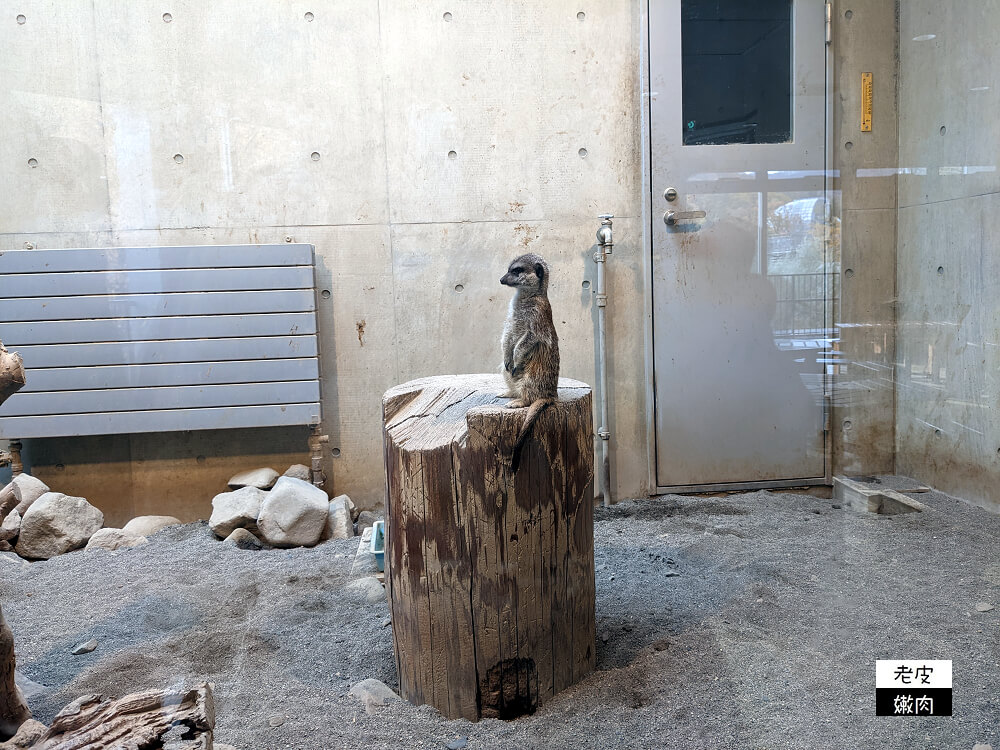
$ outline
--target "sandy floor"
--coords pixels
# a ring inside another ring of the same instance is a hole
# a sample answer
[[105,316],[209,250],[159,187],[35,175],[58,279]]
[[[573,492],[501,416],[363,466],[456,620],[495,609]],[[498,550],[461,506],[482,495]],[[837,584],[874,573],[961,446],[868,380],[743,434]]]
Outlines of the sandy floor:
[[[21,672],[48,688],[29,702],[38,719],[48,722],[59,708],[83,692],[118,694],[201,679],[214,682],[218,716],[216,740],[243,748],[438,747],[467,735],[469,748],[966,748],[978,742],[1000,747],[1000,517],[931,492],[919,496],[932,510],[908,516],[863,516],[817,497],[763,492],[714,498],[665,497],[598,510],[596,525],[598,672],[541,707],[535,715],[510,722],[445,721],[432,709],[396,702],[369,716],[347,690],[360,679],[375,677],[396,686],[386,603],[370,603],[348,585],[357,541],[332,542],[312,550],[245,552],[217,543],[203,524],[165,530],[135,550],[78,552],[31,566],[0,558],[0,601],[14,631]],[[878,658],[953,659],[955,717],[897,719],[874,717],[874,662]],[[100,645],[91,655],[71,656],[72,646],[95,637]],[[999,605],[993,612],[976,612],[979,601]]]

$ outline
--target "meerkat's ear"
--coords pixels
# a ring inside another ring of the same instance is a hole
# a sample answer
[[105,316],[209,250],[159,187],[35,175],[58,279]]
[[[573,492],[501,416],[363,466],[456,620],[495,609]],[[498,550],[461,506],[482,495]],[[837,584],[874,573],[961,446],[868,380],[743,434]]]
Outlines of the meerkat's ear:
[[535,273],[539,280],[544,279],[545,274],[545,270],[544,266],[540,263],[536,263],[534,267]]

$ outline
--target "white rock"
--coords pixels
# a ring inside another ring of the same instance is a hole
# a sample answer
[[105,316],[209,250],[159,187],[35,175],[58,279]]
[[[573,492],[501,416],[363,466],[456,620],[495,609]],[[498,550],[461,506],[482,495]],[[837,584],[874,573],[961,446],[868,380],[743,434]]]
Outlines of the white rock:
[[221,493],[215,496],[212,500],[213,511],[209,520],[209,525],[213,532],[221,538],[228,537],[236,528],[244,528],[252,532],[257,532],[257,519],[260,513],[261,504],[266,496],[265,491],[253,486],[247,486],[231,492]]
[[344,501],[349,510],[352,522],[357,520],[360,512],[354,503],[348,495],[344,494],[334,498],[335,501]]
[[86,549],[102,549],[110,551],[126,548],[132,548],[148,542],[147,537],[130,534],[124,529],[104,528],[94,533],[87,543]]
[[148,537],[165,528],[175,525],[180,525],[181,521],[175,517],[171,516],[153,515],[141,516],[131,519],[122,529],[126,534],[139,537]]
[[274,469],[268,468],[261,468],[239,473],[233,476],[228,482],[228,486],[232,489],[238,489],[247,486],[252,486],[260,489],[267,490],[273,487],[279,477],[278,473]]
[[335,498],[329,502],[326,524],[322,536],[322,540],[351,538],[355,535],[349,507],[345,502],[346,494]]
[[348,597],[365,601],[372,604],[386,601],[386,592],[384,586],[373,576],[367,576],[349,582],[344,586],[344,590]]
[[90,504],[83,498],[67,496],[61,493],[49,492],[39,497],[22,517],[20,536],[15,549],[20,556],[31,559],[47,559],[84,546],[87,542],[103,525],[104,517],[102,512]]
[[27,474],[20,474],[12,480],[13,490],[14,495],[18,502],[16,508],[23,519],[29,507],[39,498],[50,491],[47,485],[36,478]]
[[290,477],[306,481],[312,481],[311,470],[307,466],[300,464],[296,464],[291,466],[285,471],[284,476]]
[[257,525],[263,539],[274,547],[313,546],[319,541],[327,522],[329,507],[328,497],[323,490],[307,482],[289,477],[280,477],[262,502]]
[[374,712],[374,707],[385,705],[386,701],[400,700],[399,696],[386,685],[377,679],[370,678],[362,681],[353,686],[349,691],[351,695],[359,699],[366,706],[366,712],[370,714]]
[[11,540],[16,538],[19,534],[21,522],[21,516],[15,507],[10,512],[0,525],[0,540]]
[[227,543],[244,550],[258,550],[263,549],[264,545],[256,535],[244,528],[236,528],[225,538],[223,543]]

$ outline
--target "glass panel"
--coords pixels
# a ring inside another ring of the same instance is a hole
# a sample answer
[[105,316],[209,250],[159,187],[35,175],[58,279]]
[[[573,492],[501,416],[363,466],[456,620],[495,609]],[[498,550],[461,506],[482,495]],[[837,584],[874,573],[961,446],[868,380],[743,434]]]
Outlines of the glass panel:
[[682,0],[682,49],[683,141],[685,145],[748,143],[782,143],[791,141],[792,125],[792,0]]

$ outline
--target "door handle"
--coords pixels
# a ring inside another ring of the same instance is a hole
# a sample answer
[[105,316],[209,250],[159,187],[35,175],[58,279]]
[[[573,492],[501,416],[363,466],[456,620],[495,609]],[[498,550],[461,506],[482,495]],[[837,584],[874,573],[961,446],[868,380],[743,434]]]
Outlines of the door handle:
[[663,214],[664,223],[668,226],[674,226],[679,223],[692,220],[705,218],[707,214],[704,210],[688,211],[682,212],[670,210]]

